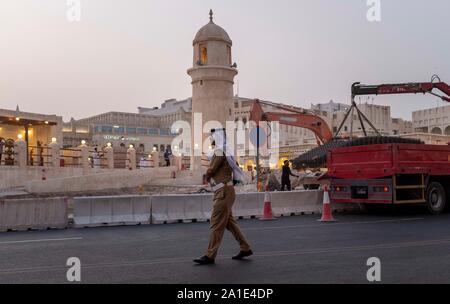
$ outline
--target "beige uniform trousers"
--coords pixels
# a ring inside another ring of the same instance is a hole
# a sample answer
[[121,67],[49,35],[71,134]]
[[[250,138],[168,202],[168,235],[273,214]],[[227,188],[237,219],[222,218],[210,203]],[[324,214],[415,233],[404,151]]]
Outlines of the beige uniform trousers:
[[227,186],[216,192],[214,198],[214,204],[211,218],[210,237],[209,247],[206,254],[210,259],[215,259],[226,229],[230,231],[238,242],[242,251],[250,251],[250,246],[232,215],[232,207],[235,201],[236,196],[234,186]]

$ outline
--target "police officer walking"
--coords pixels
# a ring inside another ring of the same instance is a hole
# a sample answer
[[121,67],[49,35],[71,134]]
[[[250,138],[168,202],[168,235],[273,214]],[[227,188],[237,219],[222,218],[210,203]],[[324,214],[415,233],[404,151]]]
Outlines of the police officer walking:
[[210,237],[209,245],[207,250],[205,256],[194,260],[194,262],[201,265],[214,264],[220,245],[222,241],[225,229],[230,231],[240,245],[240,252],[231,259],[237,260],[241,260],[254,254],[253,253],[249,244],[240,229],[232,214],[232,207],[235,201],[236,196],[234,186],[238,182],[243,180],[243,172],[229,150],[226,145],[226,135],[224,129],[212,130],[212,145],[216,148],[212,157],[209,168],[206,175],[208,182],[214,181],[214,204],[211,218]]

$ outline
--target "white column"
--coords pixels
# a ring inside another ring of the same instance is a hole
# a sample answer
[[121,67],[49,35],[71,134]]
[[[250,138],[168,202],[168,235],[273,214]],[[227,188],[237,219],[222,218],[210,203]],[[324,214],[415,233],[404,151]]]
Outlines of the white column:
[[154,166],[154,168],[158,168],[159,166],[159,152],[157,151],[153,151],[152,154],[152,158]]
[[105,152],[105,156],[107,164],[108,169],[114,169],[114,152],[112,147],[111,146],[107,146],[104,150]]
[[92,166],[90,166],[89,157],[89,148],[86,144],[82,144],[78,147],[80,150],[81,164],[83,169],[88,169]]
[[60,147],[58,143],[54,142],[53,142],[49,144],[49,148],[51,149],[51,162],[53,167],[60,167]]
[[14,151],[16,154],[14,157],[17,162],[17,165],[22,168],[26,168],[27,164],[27,146],[26,142],[22,139],[18,139],[15,143],[15,146]]
[[136,168],[136,152],[134,148],[135,147],[130,146],[130,147],[127,151],[127,156],[126,167],[131,170],[135,170]]

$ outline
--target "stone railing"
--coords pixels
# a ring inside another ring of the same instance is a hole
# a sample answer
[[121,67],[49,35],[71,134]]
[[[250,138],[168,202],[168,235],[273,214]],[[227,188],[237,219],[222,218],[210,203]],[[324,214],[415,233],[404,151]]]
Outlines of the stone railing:
[[[167,165],[160,152],[156,151],[149,153],[143,153],[137,154],[135,148],[131,146],[125,151],[122,152],[114,151],[114,147],[108,146],[102,149],[96,148],[83,144],[75,148],[61,148],[59,144],[55,142],[50,143],[48,146],[28,147],[26,143],[22,138],[15,142],[14,153],[15,151],[15,163],[18,167],[25,168],[32,166],[60,168],[61,167],[83,168],[84,170],[95,169],[126,169],[131,170],[161,167]],[[183,157],[177,156],[170,156],[170,165],[175,167],[179,170],[183,170]],[[117,165],[121,160],[122,166]]]

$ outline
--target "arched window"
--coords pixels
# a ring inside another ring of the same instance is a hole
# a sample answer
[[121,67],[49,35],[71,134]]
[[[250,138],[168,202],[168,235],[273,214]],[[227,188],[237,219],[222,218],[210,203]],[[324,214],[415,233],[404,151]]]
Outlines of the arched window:
[[442,134],[442,130],[438,127],[436,127],[432,129],[431,132],[433,134],[440,135]]
[[444,133],[446,134],[444,135],[450,135],[450,126],[447,126]]
[[204,45],[200,45],[200,59],[202,64],[206,64],[208,60],[208,58],[207,47]]

